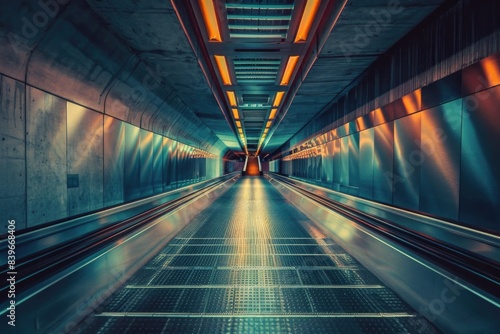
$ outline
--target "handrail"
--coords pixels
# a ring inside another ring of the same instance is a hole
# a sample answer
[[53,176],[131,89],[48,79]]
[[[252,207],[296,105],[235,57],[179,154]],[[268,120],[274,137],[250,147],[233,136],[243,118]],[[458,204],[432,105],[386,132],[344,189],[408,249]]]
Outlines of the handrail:
[[344,216],[367,229],[375,232],[403,246],[411,249],[424,258],[433,262],[464,280],[495,296],[500,296],[500,263],[493,260],[436,239],[429,235],[414,230],[407,227],[399,226],[395,223],[375,216],[328,198],[313,193],[296,185],[292,182],[281,176],[273,175],[273,179],[285,184],[309,199],[326,207]]
[[[92,254],[133,232],[145,227],[157,218],[172,211],[181,206],[209,192],[213,189],[218,187],[232,177],[223,177],[213,183],[200,189],[133,216],[115,224],[109,226],[105,226],[61,245],[57,245],[40,251],[26,259],[22,259],[15,265],[20,277],[16,283],[17,289],[21,291],[64,269],[77,262],[87,255]],[[5,274],[9,271],[7,265],[3,265],[0,269],[1,274]],[[2,292],[10,287],[4,283],[0,289]]]

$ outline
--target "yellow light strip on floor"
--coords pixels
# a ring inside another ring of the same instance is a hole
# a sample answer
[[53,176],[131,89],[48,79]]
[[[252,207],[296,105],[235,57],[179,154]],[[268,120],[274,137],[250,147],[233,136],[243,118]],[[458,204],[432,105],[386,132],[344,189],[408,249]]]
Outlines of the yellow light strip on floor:
[[232,85],[231,79],[226,59],[226,56],[214,55],[217,65],[218,69],[222,79],[224,85]]
[[317,11],[321,2],[320,0],[308,0],[305,6],[297,33],[294,41],[295,43],[302,42],[306,41]]
[[281,92],[277,92],[276,95],[273,105],[273,107],[277,107],[279,106],[281,102],[285,92],[283,91],[279,91]]
[[202,14],[205,24],[207,30],[208,38],[210,42],[220,42],[222,41],[219,29],[215,10],[213,0],[198,0],[199,5],[201,9]]
[[288,85],[291,77],[293,73],[299,58],[299,56],[290,56],[288,59],[283,75],[280,85],[283,86]]

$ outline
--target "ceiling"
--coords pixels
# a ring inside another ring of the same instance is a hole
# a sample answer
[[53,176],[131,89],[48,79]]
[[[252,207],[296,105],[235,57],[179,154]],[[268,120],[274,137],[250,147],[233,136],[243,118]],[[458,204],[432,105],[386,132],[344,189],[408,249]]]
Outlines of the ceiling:
[[151,68],[160,72],[179,97],[213,132],[235,154],[259,154],[264,156],[277,149],[318,114],[381,55],[440,5],[443,0],[340,0],[334,1],[322,0],[170,0],[87,0],[91,7],[122,40]]

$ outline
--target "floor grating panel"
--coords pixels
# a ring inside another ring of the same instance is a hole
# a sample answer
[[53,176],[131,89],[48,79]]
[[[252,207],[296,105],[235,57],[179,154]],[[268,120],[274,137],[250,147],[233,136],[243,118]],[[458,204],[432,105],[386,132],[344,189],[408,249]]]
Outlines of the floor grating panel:
[[83,333],[392,333],[437,333],[434,329],[392,291],[386,287],[371,273],[365,269],[343,249],[292,206],[264,179],[256,177],[241,179],[184,229],[144,267],[132,276],[127,283],[102,304],[97,312],[83,322],[79,329]]

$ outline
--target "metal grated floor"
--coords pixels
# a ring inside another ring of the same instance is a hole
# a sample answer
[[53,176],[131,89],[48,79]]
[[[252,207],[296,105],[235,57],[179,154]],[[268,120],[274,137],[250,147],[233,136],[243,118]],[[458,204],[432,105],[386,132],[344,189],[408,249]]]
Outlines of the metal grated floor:
[[249,177],[241,179],[188,226],[143,268],[101,306],[96,314],[88,318],[80,328],[83,333],[335,333],[436,333],[435,329],[347,253],[292,206],[264,178]]

